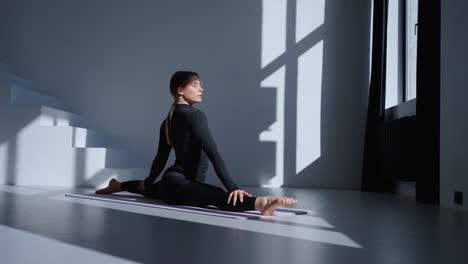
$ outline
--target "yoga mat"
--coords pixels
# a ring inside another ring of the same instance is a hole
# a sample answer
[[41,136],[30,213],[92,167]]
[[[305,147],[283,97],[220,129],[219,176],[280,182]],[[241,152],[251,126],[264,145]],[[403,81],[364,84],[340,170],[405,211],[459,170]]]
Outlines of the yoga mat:
[[[138,205],[143,206],[166,209],[187,212],[209,215],[239,219],[258,219],[263,217],[267,218],[271,218],[272,216],[267,216],[261,215],[259,211],[247,211],[241,212],[225,211],[211,205],[203,207],[176,205],[167,204],[161,200],[145,198],[145,197],[138,195],[131,195],[119,193],[109,194],[81,193],[83,194],[67,194],[65,196],[89,199],[106,201]],[[277,208],[273,216],[281,216],[301,214],[307,214],[307,212],[293,209]]]

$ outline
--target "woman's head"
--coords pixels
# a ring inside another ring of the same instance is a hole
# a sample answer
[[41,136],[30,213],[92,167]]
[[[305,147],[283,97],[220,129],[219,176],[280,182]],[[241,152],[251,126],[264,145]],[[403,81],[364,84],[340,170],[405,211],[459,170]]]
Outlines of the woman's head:
[[172,145],[171,138],[170,140],[172,118],[176,103],[177,104],[187,104],[191,105],[194,103],[200,103],[202,100],[202,96],[203,88],[201,87],[199,75],[197,73],[188,71],[177,71],[172,75],[170,82],[170,91],[175,100],[167,116],[165,126],[166,140],[167,144]]
[[187,71],[176,71],[172,76],[170,82],[170,91],[175,100],[175,104],[178,100],[178,103],[189,103],[187,104],[199,103],[202,101],[202,97],[203,89],[201,86],[199,75],[195,72]]

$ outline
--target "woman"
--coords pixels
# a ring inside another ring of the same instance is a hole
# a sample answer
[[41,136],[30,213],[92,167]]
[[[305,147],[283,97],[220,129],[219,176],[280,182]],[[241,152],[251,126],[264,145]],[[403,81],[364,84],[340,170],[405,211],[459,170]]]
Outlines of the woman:
[[[96,191],[97,194],[106,194],[123,191],[140,194],[152,198],[161,199],[167,203],[172,204],[199,206],[214,205],[223,210],[234,211],[240,211],[255,210],[259,211],[264,215],[272,215],[278,206],[287,206],[297,203],[297,199],[289,198],[268,196],[264,197],[255,197],[238,187],[231,178],[209,130],[206,117],[202,110],[196,109],[191,105],[201,102],[203,89],[200,83],[199,75],[195,72],[183,71],[177,71],[170,80],[170,91],[175,100],[165,120],[161,123],[158,150],[157,154],[153,162],[149,176],[143,181],[138,180],[128,181],[121,183],[114,178],[110,180],[108,187]],[[218,177],[226,188],[228,193],[221,188],[210,185],[204,183],[208,166],[208,159],[212,163]],[[163,173],[161,181],[153,183],[165,166],[172,147],[175,148],[176,162]]]

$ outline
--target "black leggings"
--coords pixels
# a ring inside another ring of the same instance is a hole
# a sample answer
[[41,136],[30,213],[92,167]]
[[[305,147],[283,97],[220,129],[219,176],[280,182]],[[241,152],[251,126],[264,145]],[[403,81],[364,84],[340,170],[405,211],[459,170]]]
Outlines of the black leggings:
[[169,204],[179,205],[200,206],[213,205],[223,210],[230,211],[242,211],[255,210],[255,201],[257,197],[251,197],[244,195],[242,203],[237,197],[236,206],[232,205],[233,199],[227,204],[229,193],[225,191],[221,188],[197,181],[186,179],[184,175],[178,171],[172,170],[167,170],[164,174],[162,180],[148,186],[141,192],[138,188],[141,181],[137,180],[122,182],[121,187],[122,191],[126,191],[143,195],[149,198],[161,199],[162,200]]

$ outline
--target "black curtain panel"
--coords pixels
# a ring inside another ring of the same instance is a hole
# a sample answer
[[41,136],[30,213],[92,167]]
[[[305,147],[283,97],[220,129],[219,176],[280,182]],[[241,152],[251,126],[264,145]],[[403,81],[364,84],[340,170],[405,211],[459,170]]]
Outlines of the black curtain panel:
[[[439,171],[440,163],[440,50],[440,0],[433,0],[429,1],[419,1],[418,19],[417,76],[417,85],[415,137],[415,149],[410,161],[415,163],[414,171],[416,175],[416,197],[417,201],[439,204],[439,197],[440,175]],[[384,153],[385,105],[386,40],[388,5],[388,0],[374,0],[374,7],[371,78],[365,140],[362,185],[362,191],[391,192],[395,190],[395,180],[390,173],[385,173]]]
[[418,201],[439,204],[440,166],[440,152],[439,148],[440,138],[440,51],[441,23],[440,18],[441,4],[441,0],[431,0],[429,1],[419,1],[418,14],[418,21],[417,68],[417,99],[416,103],[417,123],[417,141],[419,153],[416,159],[418,170],[416,181],[416,198]]
[[387,18],[388,16],[388,0],[374,0],[373,32],[372,47],[371,70],[371,77],[369,93],[364,152],[362,181],[361,188],[364,191],[389,191],[390,187],[387,180],[380,174],[382,151],[382,143],[383,129],[385,114],[385,91],[386,69]]

